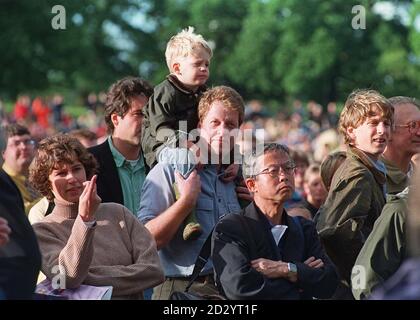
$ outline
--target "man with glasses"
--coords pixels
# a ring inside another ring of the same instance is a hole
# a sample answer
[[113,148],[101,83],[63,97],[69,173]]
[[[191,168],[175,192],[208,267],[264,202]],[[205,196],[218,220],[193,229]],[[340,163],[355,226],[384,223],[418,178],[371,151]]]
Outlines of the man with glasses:
[[238,215],[227,215],[218,222],[212,235],[212,256],[216,278],[216,282],[228,299],[294,299],[329,298],[335,292],[338,282],[338,276],[334,266],[323,250],[313,222],[300,217],[290,217],[284,208],[284,204],[291,197],[294,190],[294,176],[296,167],[290,156],[288,148],[283,145],[273,143],[264,146],[261,151],[250,155],[243,165],[243,173],[247,187],[254,196],[254,201]]
[[29,166],[35,154],[35,141],[33,140],[29,131],[26,127],[18,124],[11,124],[6,127],[6,147],[3,153],[4,162],[3,167],[4,171],[10,176],[18,188],[24,201],[25,213],[27,214],[32,206],[39,201],[41,197],[39,193],[29,184],[28,179]]
[[395,124],[388,144],[381,158],[385,164],[387,171],[387,191],[391,194],[396,194],[404,190],[408,184],[408,179],[412,172],[413,168],[411,162],[412,157],[416,154],[420,152],[420,104],[416,99],[408,97],[399,96],[388,99],[394,108],[394,120]]
[[[24,207],[20,193],[18,189],[11,178],[4,170],[0,168],[0,219],[3,225],[3,231],[7,234],[6,238],[7,242],[0,240],[0,300],[5,299],[31,299],[35,290],[36,283],[41,264],[41,255],[35,234],[24,212]],[[0,126],[0,153],[4,150],[6,143],[4,128]],[[2,160],[0,158],[0,165]]]

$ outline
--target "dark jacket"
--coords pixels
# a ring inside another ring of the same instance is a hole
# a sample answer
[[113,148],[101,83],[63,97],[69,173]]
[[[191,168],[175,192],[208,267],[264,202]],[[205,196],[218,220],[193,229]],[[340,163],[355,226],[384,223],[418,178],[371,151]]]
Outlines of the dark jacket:
[[[118,203],[124,205],[124,201],[121,183],[119,177],[118,171],[107,139],[103,143],[88,149],[94,156],[98,162],[99,166],[99,170],[97,180],[97,192],[99,196],[102,200],[102,202],[113,202]],[[150,169],[145,164],[146,175]]]
[[374,167],[372,163],[363,152],[356,149],[350,149],[347,153],[347,157],[345,161],[337,170],[333,177],[330,189],[325,203],[319,210],[315,218],[316,226],[327,253],[337,267],[342,278],[350,284],[350,275],[356,259],[366,239],[371,232],[374,224],[380,214],[385,203],[385,197],[383,187],[386,181],[385,175]]
[[[334,266],[326,255],[321,245],[313,222],[300,217],[298,219],[300,226],[284,210],[282,220],[286,222],[288,228],[277,246],[271,232],[271,226],[266,218],[252,202],[241,214],[233,214],[227,215],[219,221],[214,230],[212,237],[212,256],[216,278],[216,282],[228,299],[304,299],[313,297],[328,298],[334,293],[338,283],[338,275]],[[296,264],[298,273],[298,280],[295,284],[283,278],[271,279],[266,277],[251,267],[250,262],[259,258],[264,258],[276,261],[292,262]],[[309,267],[302,262],[312,256],[322,259],[326,266],[316,269]]]
[[99,170],[97,180],[97,192],[99,196],[102,200],[102,202],[113,202],[118,203],[124,205],[124,202],[121,184],[115,162],[107,139],[101,144],[97,145],[88,149],[94,156],[98,162],[99,166]]
[[10,239],[8,243],[0,247],[0,295],[7,299],[31,299],[35,290],[38,275],[41,265],[41,256],[38,245],[37,239],[24,211],[23,202],[19,190],[8,175],[1,169],[0,174],[0,217],[6,219],[11,229]]
[[[154,88],[154,91],[143,111],[144,117],[142,127],[142,147],[146,162],[151,169],[156,163],[156,155],[163,147],[163,145],[167,138],[172,137],[176,130],[186,129],[189,132],[197,127],[198,123],[198,114],[197,110],[199,98],[206,89],[205,85],[200,87],[193,93],[184,87],[175,76],[169,75],[165,80]],[[186,121],[187,127],[182,129],[179,124],[180,121]]]

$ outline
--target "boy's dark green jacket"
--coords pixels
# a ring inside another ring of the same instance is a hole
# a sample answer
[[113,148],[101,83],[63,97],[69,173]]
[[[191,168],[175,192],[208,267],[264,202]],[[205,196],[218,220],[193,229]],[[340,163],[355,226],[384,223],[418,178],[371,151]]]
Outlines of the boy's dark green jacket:
[[[142,128],[142,149],[147,165],[152,168],[157,163],[157,153],[163,148],[166,141],[174,136],[175,131],[181,130],[189,132],[197,127],[198,123],[198,114],[197,110],[199,98],[206,89],[206,86],[200,86],[196,92],[190,92],[174,75],[168,75],[166,79],[154,88],[154,93],[150,98],[148,103],[143,110],[144,116]],[[185,121],[185,128],[180,127],[180,121]]]

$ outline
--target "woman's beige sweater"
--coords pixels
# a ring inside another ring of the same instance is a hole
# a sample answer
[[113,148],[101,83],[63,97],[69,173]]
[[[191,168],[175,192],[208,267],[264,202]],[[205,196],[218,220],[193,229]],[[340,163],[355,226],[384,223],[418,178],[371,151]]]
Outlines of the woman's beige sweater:
[[51,281],[58,273],[58,265],[64,267],[66,283],[65,288],[74,288],[82,284],[97,286],[113,286],[113,299],[142,299],[144,289],[153,287],[164,281],[164,276],[153,237],[128,209],[121,205],[114,203],[101,203],[95,214],[96,226],[89,227],[78,214],[78,204],[55,200],[55,207],[52,213],[46,217],[40,222],[33,225],[38,239],[42,255],[42,271]]

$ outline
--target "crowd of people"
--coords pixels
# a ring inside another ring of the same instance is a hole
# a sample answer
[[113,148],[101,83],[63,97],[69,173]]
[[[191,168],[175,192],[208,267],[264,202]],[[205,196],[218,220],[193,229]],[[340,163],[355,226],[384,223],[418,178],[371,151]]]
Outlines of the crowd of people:
[[[204,38],[188,28],[174,36],[168,41],[165,56],[170,75],[154,88],[145,79],[126,77],[112,84],[99,107],[91,96],[89,111],[93,121],[82,118],[73,126],[64,125],[62,113],[63,98],[57,94],[53,99],[53,127],[49,123],[49,109],[41,99],[32,101],[32,111],[36,116],[35,125],[45,130],[32,130],[28,96],[20,96],[13,115],[3,120],[0,147],[4,160],[0,175],[0,299],[33,299],[37,282],[46,279],[53,282],[58,273],[63,287],[76,289],[83,285],[113,287],[112,299],[170,299],[174,292],[189,289],[202,295],[222,295],[228,299],[294,300],[309,299],[368,299],[382,290],[380,297],[386,298],[386,282],[393,279],[404,262],[415,255],[415,250],[409,250],[406,221],[414,209],[407,202],[414,189],[410,187],[420,148],[420,104],[415,98],[398,96],[387,99],[375,90],[361,89],[350,93],[339,115],[335,103],[330,103],[324,112],[320,105],[310,100],[306,107],[296,99],[291,115],[279,112],[278,117],[267,117],[259,101],[250,101],[246,107],[240,94],[233,88],[223,85],[207,88],[212,50]],[[196,277],[192,278],[197,257],[209,240],[211,244],[210,258]]]

